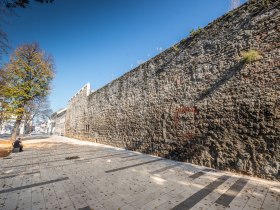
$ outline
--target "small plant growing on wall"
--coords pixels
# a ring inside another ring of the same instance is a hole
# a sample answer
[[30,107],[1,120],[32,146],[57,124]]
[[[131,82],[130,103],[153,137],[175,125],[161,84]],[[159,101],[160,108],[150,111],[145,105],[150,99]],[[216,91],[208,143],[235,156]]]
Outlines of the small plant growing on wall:
[[173,45],[173,47],[172,47],[175,51],[179,51],[179,49],[177,45]]
[[190,35],[193,36],[194,36],[200,33],[202,30],[199,26],[198,29],[194,30],[196,29],[192,29],[190,32]]
[[262,58],[262,57],[259,53],[258,51],[254,50],[248,50],[250,51],[246,51],[241,53],[242,59],[245,63],[251,63],[258,60]]

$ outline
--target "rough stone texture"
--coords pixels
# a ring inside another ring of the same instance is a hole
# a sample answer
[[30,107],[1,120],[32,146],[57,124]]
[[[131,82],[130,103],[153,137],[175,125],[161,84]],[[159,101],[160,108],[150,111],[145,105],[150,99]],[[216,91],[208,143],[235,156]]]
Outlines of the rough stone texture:
[[[220,169],[246,173],[269,179],[280,179],[280,105],[279,92],[280,64],[279,1],[271,0],[267,1],[252,1],[225,15],[210,24],[197,34],[186,39],[100,89],[90,94],[88,85],[84,88],[70,100],[66,118],[66,130],[67,136],[83,139],[139,151],[177,160],[184,161]],[[262,59],[250,64],[242,62],[241,52],[255,49],[261,54]]]
[[69,104],[67,108],[65,126],[66,131],[66,135],[74,135],[77,137],[82,137],[87,134],[88,136],[88,133],[86,133],[86,122],[89,117],[88,102],[88,98],[90,91],[90,85],[86,84],[84,87],[69,100]]

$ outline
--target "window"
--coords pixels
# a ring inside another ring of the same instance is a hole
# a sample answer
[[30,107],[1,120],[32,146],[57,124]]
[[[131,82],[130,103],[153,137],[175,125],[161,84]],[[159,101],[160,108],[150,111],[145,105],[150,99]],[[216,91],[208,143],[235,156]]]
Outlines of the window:
[[89,132],[89,125],[87,123],[86,128],[86,132]]

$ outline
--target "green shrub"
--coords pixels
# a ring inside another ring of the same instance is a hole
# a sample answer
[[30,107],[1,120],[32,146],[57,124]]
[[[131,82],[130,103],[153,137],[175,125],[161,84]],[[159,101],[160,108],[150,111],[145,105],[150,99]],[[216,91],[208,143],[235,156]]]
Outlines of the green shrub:
[[179,51],[179,49],[177,45],[173,45],[172,47],[175,51]]
[[242,60],[246,63],[251,63],[262,58],[262,57],[259,53],[258,51],[254,50],[248,50],[250,51],[243,52],[241,53],[242,57]]
[[199,26],[198,29],[194,30],[196,29],[192,29],[190,32],[190,35],[193,36],[194,36],[200,33],[202,30]]

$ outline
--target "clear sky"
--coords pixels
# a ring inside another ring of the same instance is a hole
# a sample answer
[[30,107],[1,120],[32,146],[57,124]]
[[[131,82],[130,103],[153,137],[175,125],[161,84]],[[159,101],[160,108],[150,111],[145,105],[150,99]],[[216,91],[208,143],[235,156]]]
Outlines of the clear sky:
[[38,42],[43,50],[53,55],[56,67],[56,77],[53,82],[50,100],[53,111],[66,107],[69,99],[86,83],[90,81],[92,89],[96,90],[125,73],[174,44],[187,37],[192,29],[204,26],[230,10],[230,0],[55,0],[53,4],[46,4],[32,3],[27,9],[16,9],[17,16],[9,17],[9,24],[5,25],[5,30],[8,34],[10,45],[14,48],[20,44]]

